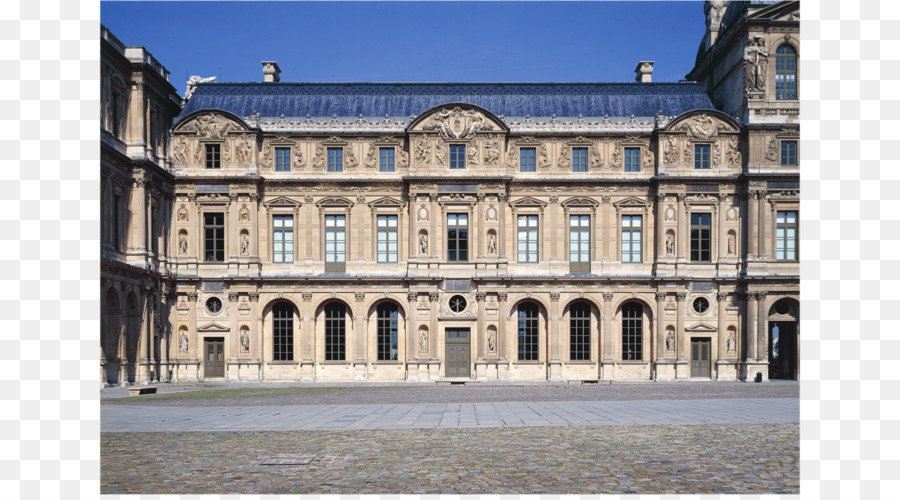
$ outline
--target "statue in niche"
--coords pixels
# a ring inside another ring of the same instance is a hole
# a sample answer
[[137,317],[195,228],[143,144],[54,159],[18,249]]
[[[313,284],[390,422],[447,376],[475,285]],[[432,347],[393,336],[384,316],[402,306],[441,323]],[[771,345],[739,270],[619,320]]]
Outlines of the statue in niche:
[[494,235],[495,234],[489,234],[488,243],[488,253],[490,254],[494,254],[496,250],[496,239]]
[[491,332],[488,337],[488,351],[491,352],[495,352],[496,348],[496,338],[495,333]]
[[188,241],[186,236],[185,235],[181,235],[179,239],[179,248],[180,252],[182,255],[187,254],[188,248]]
[[727,238],[727,251],[728,255],[734,255],[735,253],[735,249],[736,239],[734,234],[729,234]]
[[666,340],[665,339],[666,347],[666,351],[668,352],[673,352],[674,337],[673,333],[671,331],[667,333]]
[[674,239],[673,235],[669,234],[667,235],[666,244],[666,254],[669,255],[674,255]]
[[248,236],[245,234],[241,236],[241,254],[243,255],[247,255],[248,253],[249,244],[249,240]]
[[730,333],[727,339],[726,345],[727,347],[727,352],[734,352],[735,350],[735,337],[734,333]]
[[241,350],[245,352],[249,351],[249,336],[248,334],[245,330],[241,335],[240,341],[241,345]]
[[419,340],[419,352],[427,352],[428,342],[428,336],[426,330],[421,330]]
[[428,250],[428,239],[426,234],[420,234],[419,239],[420,253],[423,254],[427,254]]
[[188,338],[186,334],[182,333],[180,337],[179,348],[180,353],[187,353],[188,351]]

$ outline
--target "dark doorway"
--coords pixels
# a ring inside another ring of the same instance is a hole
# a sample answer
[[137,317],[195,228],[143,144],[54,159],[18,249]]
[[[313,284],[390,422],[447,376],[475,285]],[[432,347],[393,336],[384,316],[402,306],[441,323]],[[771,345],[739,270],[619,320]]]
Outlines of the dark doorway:
[[220,338],[213,338],[205,340],[205,357],[204,378],[224,378],[225,371],[224,368],[224,339]]
[[795,379],[798,365],[798,351],[797,346],[798,340],[796,322],[792,321],[769,321],[769,379]]
[[448,328],[446,331],[446,372],[445,377],[470,377],[470,330],[467,328]]
[[711,343],[709,339],[691,339],[691,377],[706,378],[710,378],[711,374],[710,369],[710,345]]

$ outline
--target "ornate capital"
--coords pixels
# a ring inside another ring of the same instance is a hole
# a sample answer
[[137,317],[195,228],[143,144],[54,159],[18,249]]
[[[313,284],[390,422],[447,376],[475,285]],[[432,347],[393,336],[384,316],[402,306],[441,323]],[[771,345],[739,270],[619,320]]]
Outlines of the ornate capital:
[[231,292],[227,294],[229,302],[237,302],[239,297],[238,294],[239,293]]
[[438,200],[438,194],[436,193],[428,193],[429,201],[434,202]]
[[355,298],[356,302],[363,302],[365,299],[365,293],[360,292],[356,292],[355,294]]
[[602,295],[604,301],[612,301],[613,297],[613,293],[611,292],[603,292]]
[[662,202],[666,200],[666,196],[668,196],[664,193],[657,193],[656,197],[657,201]]
[[485,201],[486,196],[485,193],[478,193],[477,192],[476,197],[479,202],[481,202]]
[[757,300],[756,292],[747,291],[745,292],[744,293],[745,299],[748,300],[752,301]]
[[435,292],[429,292],[428,297],[429,295],[429,301],[432,302],[437,302],[439,299],[439,293]]
[[552,203],[557,203],[558,201],[558,196],[554,195],[553,195],[549,197],[549,201]]
[[661,302],[665,301],[666,297],[667,297],[667,293],[663,292],[657,292],[656,294],[656,298],[657,302]]
[[252,302],[258,302],[259,298],[259,294],[255,292],[250,292],[248,295],[249,300]]
[[686,297],[686,292],[680,292],[676,293],[676,300],[677,302],[681,302],[685,301]]
[[192,293],[187,293],[187,298],[189,302],[197,302],[198,298],[198,294],[195,292],[190,292]]
[[765,300],[767,296],[767,292],[765,291],[758,291],[757,293],[756,291],[756,296],[757,300],[762,301],[764,301]]
[[721,303],[721,302],[725,302],[729,299],[729,294],[727,293],[717,293],[716,296],[717,301]]
[[499,292],[498,295],[498,301],[502,302],[506,302],[508,297],[506,292]]
[[678,193],[677,195],[676,193],[677,200],[680,202],[684,202],[686,199],[686,194],[682,193]]
[[407,294],[407,298],[408,302],[412,303],[416,302],[418,297],[418,293],[416,292],[408,292]]
[[504,193],[501,193],[497,195],[498,197],[498,201],[501,202],[507,202],[508,200],[508,195]]
[[305,302],[311,302],[312,298],[312,293],[308,292],[304,292],[303,294],[302,292],[302,300]]
[[559,301],[560,297],[560,293],[558,292],[551,292],[550,295],[550,299],[555,302]]
[[476,292],[476,301],[479,302],[484,302],[486,298],[486,293],[482,292],[478,292],[477,294]]

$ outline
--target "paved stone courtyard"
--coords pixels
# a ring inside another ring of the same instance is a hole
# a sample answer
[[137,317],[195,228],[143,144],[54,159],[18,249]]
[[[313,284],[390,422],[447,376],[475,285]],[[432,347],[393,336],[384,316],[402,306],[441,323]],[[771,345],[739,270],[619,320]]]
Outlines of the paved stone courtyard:
[[170,395],[122,397],[123,388],[103,390],[101,449],[101,493],[483,493],[591,494],[602,493],[799,493],[799,384],[778,382],[765,384],[716,383],[620,384],[596,387],[539,385],[458,387],[388,386],[379,387],[263,386],[163,386]]

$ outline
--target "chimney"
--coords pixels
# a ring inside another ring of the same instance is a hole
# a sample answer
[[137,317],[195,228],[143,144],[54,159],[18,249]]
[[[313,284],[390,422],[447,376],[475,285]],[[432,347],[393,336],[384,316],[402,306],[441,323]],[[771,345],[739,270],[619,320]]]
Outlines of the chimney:
[[264,82],[280,82],[280,75],[279,77],[281,71],[277,63],[273,61],[262,61],[264,77]]
[[635,69],[636,76],[635,79],[637,82],[647,83],[651,82],[651,73],[652,75],[654,61],[640,61]]

